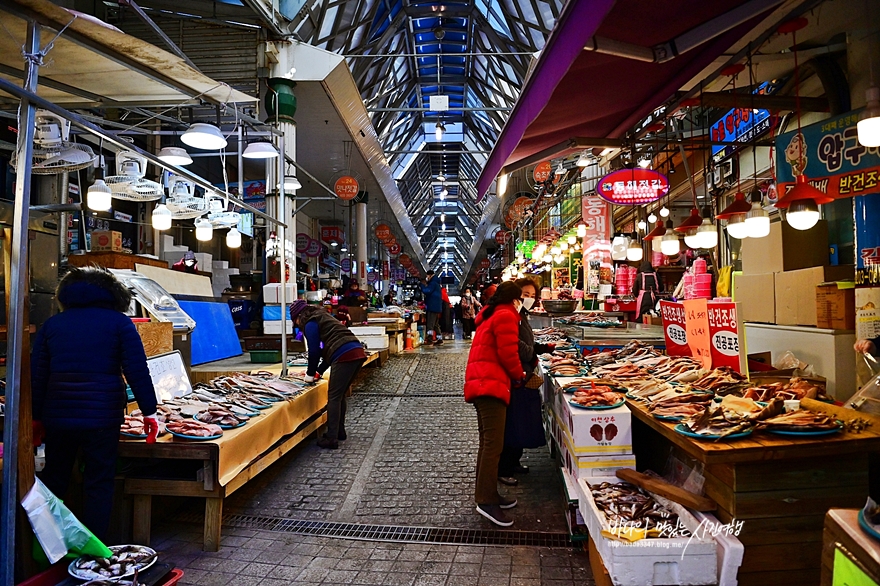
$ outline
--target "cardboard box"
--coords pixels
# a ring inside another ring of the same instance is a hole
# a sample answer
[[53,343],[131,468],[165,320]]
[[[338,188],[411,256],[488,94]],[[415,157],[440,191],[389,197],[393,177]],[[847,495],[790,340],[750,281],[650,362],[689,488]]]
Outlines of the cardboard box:
[[93,231],[90,236],[91,242],[91,252],[122,252],[122,240],[121,233],[117,231]]
[[618,469],[636,469],[636,459],[634,454],[600,455],[596,456],[578,456],[573,454],[567,437],[563,435],[563,441],[559,444],[563,463],[565,468],[574,479],[583,478],[589,479],[600,477],[614,477]]
[[739,303],[739,318],[744,322],[776,323],[775,277],[772,273],[751,275],[741,274],[734,275],[734,301]]
[[817,319],[817,326],[820,328],[840,330],[855,330],[855,293],[854,282],[849,281],[821,283],[816,289]]
[[603,410],[594,410],[580,409],[569,404],[570,396],[557,391],[554,403],[554,413],[558,420],[560,435],[557,442],[560,445],[566,444],[572,455],[577,457],[621,454],[632,455],[632,416],[626,405],[613,409]]
[[769,237],[756,239],[748,238],[742,240],[741,254],[743,274],[754,275],[797,270],[812,267],[829,265],[828,232],[827,222],[821,219],[814,228],[804,231],[794,229],[784,222],[772,222]]
[[[280,283],[271,283],[263,286],[263,297],[264,303],[271,304],[280,304]],[[295,284],[289,283],[285,285],[285,302],[288,304],[292,303],[297,297],[296,296]]]
[[819,284],[830,281],[852,280],[854,276],[854,265],[849,265],[817,267],[786,272],[777,273],[775,277],[776,323],[782,325],[818,326],[818,317],[816,303],[816,289]]
[[[266,335],[281,335],[281,320],[277,321],[264,321],[263,326],[263,333]],[[293,334],[293,325],[291,321],[287,321],[285,330],[287,334]]]

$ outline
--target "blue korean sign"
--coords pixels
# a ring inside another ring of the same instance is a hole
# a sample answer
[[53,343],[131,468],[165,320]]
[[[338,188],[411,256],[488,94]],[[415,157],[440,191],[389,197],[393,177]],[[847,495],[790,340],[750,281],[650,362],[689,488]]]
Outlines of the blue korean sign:
[[785,193],[794,186],[795,176],[805,174],[809,179],[810,184],[835,199],[880,192],[880,153],[876,147],[868,148],[858,144],[857,132],[858,111],[853,111],[803,128],[800,137],[795,130],[779,136],[776,140],[777,181],[779,193]]
[[770,130],[775,121],[768,110],[743,108],[735,108],[728,112],[711,127],[711,142],[720,142],[731,143],[731,146],[712,145],[712,155],[717,161],[730,156],[736,149],[736,145],[750,142],[758,136]]

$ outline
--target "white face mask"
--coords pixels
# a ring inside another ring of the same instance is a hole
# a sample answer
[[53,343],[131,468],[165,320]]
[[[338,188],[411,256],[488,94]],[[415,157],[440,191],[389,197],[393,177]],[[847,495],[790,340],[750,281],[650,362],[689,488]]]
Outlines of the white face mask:
[[522,307],[528,311],[529,310],[534,306],[535,299],[533,298],[524,298],[522,301]]
[[516,311],[519,312],[523,306],[523,304],[521,300],[514,300],[513,304]]

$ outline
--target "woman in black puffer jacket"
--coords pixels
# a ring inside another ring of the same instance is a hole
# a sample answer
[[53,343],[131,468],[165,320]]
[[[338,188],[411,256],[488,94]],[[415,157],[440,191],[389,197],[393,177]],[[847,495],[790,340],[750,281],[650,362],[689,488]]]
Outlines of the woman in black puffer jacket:
[[61,281],[56,292],[56,300],[63,311],[45,322],[34,339],[31,359],[33,412],[35,439],[45,433],[46,465],[42,478],[47,487],[60,498],[64,498],[78,450],[82,449],[85,466],[83,522],[99,539],[103,539],[109,526],[119,435],[127,400],[123,373],[145,417],[145,427],[153,442],[159,426],[155,418],[157,402],[142,342],[131,319],[124,314],[131,302],[131,293],[110,272],[99,268],[72,269]]

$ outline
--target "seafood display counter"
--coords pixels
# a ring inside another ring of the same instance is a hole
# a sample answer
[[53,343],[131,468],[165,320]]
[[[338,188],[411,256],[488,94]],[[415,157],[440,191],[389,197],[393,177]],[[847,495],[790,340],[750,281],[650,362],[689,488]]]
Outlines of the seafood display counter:
[[225,430],[220,438],[203,441],[186,440],[175,436],[162,436],[152,445],[144,441],[123,439],[118,447],[120,457],[138,460],[151,465],[143,469],[176,469],[175,462],[187,461],[199,463],[197,471],[186,478],[168,477],[155,474],[140,476],[135,473],[125,477],[125,494],[133,496],[134,506],[133,539],[138,543],[148,544],[150,540],[152,496],[196,497],[205,499],[204,541],[203,546],[206,551],[218,551],[220,541],[224,498],[233,493],[326,423],[327,381],[321,380],[290,400],[277,402],[239,428]]
[[633,418],[633,445],[639,469],[663,469],[671,454],[686,462],[698,462],[703,468],[705,494],[717,503],[716,517],[723,523],[742,522],[742,530],[738,537],[746,549],[738,577],[740,586],[775,584],[819,584],[823,522],[826,511],[835,507],[860,507],[868,494],[869,453],[880,451],[880,430],[873,426],[856,434],[846,430],[831,435],[789,438],[757,432],[747,438],[718,442],[692,439],[674,431],[675,423],[656,420],[642,402],[626,399]]

